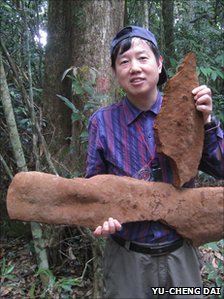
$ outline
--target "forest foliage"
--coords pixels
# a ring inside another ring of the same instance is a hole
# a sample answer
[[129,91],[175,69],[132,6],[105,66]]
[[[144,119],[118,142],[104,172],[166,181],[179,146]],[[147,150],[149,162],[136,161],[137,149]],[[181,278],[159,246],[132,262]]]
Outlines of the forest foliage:
[[[43,90],[44,70],[44,56],[46,47],[47,17],[47,1],[40,0],[30,1],[16,1],[4,0],[1,4],[1,41],[3,52],[4,65],[7,75],[7,80],[14,107],[21,138],[24,145],[24,152],[29,165],[33,168],[32,161],[31,139],[30,134],[32,130],[29,112],[24,102],[24,97],[29,95],[28,54],[30,58],[32,77],[32,90],[34,99],[35,111],[41,128],[44,129],[47,124],[47,115],[43,115],[43,104],[41,98]],[[224,88],[223,82],[224,77],[223,70],[224,61],[223,54],[223,30],[222,26],[223,10],[223,0],[189,1],[174,1],[173,18],[174,39],[172,44],[174,50],[172,56],[167,57],[164,39],[164,32],[162,14],[161,8],[162,4],[161,0],[148,1],[148,11],[149,27],[156,35],[163,55],[169,76],[174,75],[178,66],[182,61],[184,56],[188,51],[192,51],[196,53],[197,61],[197,67],[200,84],[206,84],[212,89],[214,102],[214,113],[224,122],[223,110],[224,106],[223,94]],[[125,20],[126,24],[134,24],[143,25],[142,1],[136,1],[126,0],[126,15]],[[15,170],[14,164],[9,154],[10,144],[5,126],[2,108],[1,111],[1,143],[0,150],[1,154],[14,174]],[[7,51],[17,72],[12,72],[12,67],[9,63],[5,51]],[[29,53],[27,53],[26,38],[27,34],[29,39]],[[27,28],[24,26],[27,22]]]
[[[58,171],[67,177],[79,176],[84,174],[75,168],[71,170],[61,161],[53,160],[49,151],[50,141],[44,133],[48,126],[50,115],[44,114],[42,98],[45,78],[52,75],[45,73],[45,56],[47,44],[48,4],[47,0],[4,0],[0,2],[1,22],[1,53],[9,92],[26,163],[28,170],[46,171],[56,174]],[[224,54],[223,18],[224,6],[223,0],[154,0],[125,0],[124,26],[128,24],[146,26],[155,34],[164,59],[167,72],[170,77],[174,75],[184,56],[187,52],[192,51],[197,55],[197,70],[200,83],[208,85],[212,89],[213,97],[214,113],[224,124]],[[29,233],[27,226],[18,225],[14,227],[7,217],[5,202],[6,192],[12,177],[19,171],[14,156],[2,103],[0,100],[0,176],[1,180],[0,205],[2,218],[1,223],[1,238],[8,239]],[[71,122],[79,122],[82,126],[79,142],[85,146],[87,142],[87,126],[88,118],[86,112],[92,112],[99,107],[99,102],[106,97],[94,92],[95,81],[81,80],[76,71],[68,74],[64,68],[66,79],[71,81],[71,87],[75,96],[83,96],[87,98],[83,110],[76,107],[72,101],[63,94],[57,95],[57,100],[62,101],[71,111]],[[45,295],[51,292],[56,296],[55,291],[68,294],[74,285],[80,284],[87,270],[85,266],[78,278],[56,280],[56,277],[51,270],[45,272],[52,287],[42,290]],[[220,269],[223,261],[219,254],[211,258],[205,268],[204,278],[207,285],[220,286],[223,273]],[[89,250],[101,253],[102,245],[99,241],[93,241],[89,235],[88,241],[83,240],[84,231],[78,229],[81,242],[88,242],[88,248],[85,257],[79,257],[83,265],[88,261],[92,261]],[[2,271],[1,276],[6,282],[13,278],[13,265],[7,264],[7,260],[3,259],[1,263]],[[165,5],[167,1],[171,4],[172,13],[168,22],[172,25],[173,35],[169,37],[166,32]],[[223,243],[220,243],[204,248],[204,252],[223,251]],[[205,183],[216,184],[215,180],[202,175],[200,179]],[[33,295],[29,297],[34,299],[36,290],[34,286],[28,291]],[[97,242],[97,246],[89,246],[90,242]],[[38,271],[37,277],[41,276],[41,270]],[[72,236],[70,227],[68,236]],[[67,136],[67,140],[71,140],[71,136]],[[170,42],[170,48],[165,47]],[[52,228],[47,228],[45,234]],[[70,248],[75,243],[69,243]],[[119,94],[123,93],[119,89]],[[49,263],[54,265],[54,261]]]
[[[174,17],[173,21],[174,33],[174,52],[172,57],[166,57],[166,49],[164,49],[163,24],[160,0],[148,1],[149,14],[148,15],[150,28],[156,35],[166,64],[170,66],[167,70],[168,74],[172,76],[188,51],[192,51],[196,52],[199,78],[200,82],[208,85],[212,89],[214,99],[215,113],[224,121],[222,112],[223,108],[223,78],[224,80],[223,69],[224,62],[223,53],[223,30],[222,26],[223,10],[223,1],[218,0],[202,1],[174,1]],[[22,81],[25,88],[28,89],[27,48],[25,44],[27,33],[29,36],[31,66],[33,85],[33,90],[36,113],[41,117],[41,126],[46,126],[47,116],[40,116],[42,107],[41,98],[43,89],[45,40],[44,37],[47,31],[47,1],[40,0],[32,1],[14,1],[6,0],[1,3],[1,41],[11,57],[16,68],[19,78],[15,78],[8,61],[4,58],[4,64],[7,74],[7,79],[17,118],[19,127],[27,132],[31,131],[29,116],[26,108],[23,104],[20,82]],[[127,24],[136,24],[140,25],[144,24],[142,17],[142,1],[135,1],[127,0],[126,19]],[[7,141],[7,133],[1,137],[6,137],[1,143],[4,148],[9,144]],[[29,142],[29,137],[24,132],[20,136],[24,138],[24,142]],[[28,33],[25,27],[25,18],[27,22]],[[30,153],[28,146],[23,149],[26,150]],[[4,122],[1,127],[4,131]]]

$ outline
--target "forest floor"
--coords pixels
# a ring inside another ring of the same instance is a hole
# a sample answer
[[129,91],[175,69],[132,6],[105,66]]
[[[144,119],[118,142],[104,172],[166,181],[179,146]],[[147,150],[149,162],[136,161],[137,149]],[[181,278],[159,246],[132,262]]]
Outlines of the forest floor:
[[[9,299],[30,299],[34,298],[51,299],[64,299],[92,298],[93,290],[93,284],[91,274],[91,265],[90,262],[90,270],[86,265],[88,266],[86,252],[81,245],[80,249],[72,247],[68,247],[68,249],[61,254],[68,255],[61,259],[61,264],[54,265],[51,270],[48,271],[38,272],[37,262],[35,256],[32,241],[29,241],[23,238],[17,238],[9,242],[0,241],[0,263],[1,267],[0,282],[0,298]],[[46,287],[43,286],[41,278],[47,279],[48,283]]]
[[[65,259],[51,271],[44,273],[48,278],[49,282],[47,287],[43,289],[41,282],[41,274],[38,273],[37,266],[31,243],[22,237],[5,242],[1,240],[0,247],[0,252],[1,274],[0,280],[1,284],[0,294],[0,298],[7,299],[30,299],[35,298],[54,299],[93,298],[93,272],[91,264],[91,260],[88,256],[88,249],[89,245],[85,240],[81,240],[75,249],[74,243],[69,245],[63,254],[67,255]],[[214,286],[218,286],[224,278],[223,265],[223,248],[217,247],[216,243],[211,243],[215,246],[207,247],[201,247],[200,252],[202,256],[202,274],[204,286],[209,287]],[[206,299],[214,298],[207,295]],[[90,267],[84,267],[89,264]],[[85,263],[89,258],[89,262]]]

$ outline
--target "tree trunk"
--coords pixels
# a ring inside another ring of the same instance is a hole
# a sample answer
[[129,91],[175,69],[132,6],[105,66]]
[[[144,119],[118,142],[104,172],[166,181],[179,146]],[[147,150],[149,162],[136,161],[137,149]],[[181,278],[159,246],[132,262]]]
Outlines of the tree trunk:
[[144,0],[144,14],[143,27],[144,27],[148,29],[149,29],[149,4],[148,0]]
[[[93,0],[89,1],[75,0],[76,5],[73,10],[73,33],[71,41],[72,45],[72,61],[75,66],[79,66],[88,65],[88,67],[95,67],[100,74],[102,78],[110,79],[111,74],[110,65],[110,44],[112,39],[117,32],[117,31],[121,29],[123,25],[124,11],[124,0]],[[97,86],[99,88],[105,86]]]
[[63,73],[67,68],[71,66],[71,19],[71,0],[66,1],[62,0],[55,1],[53,0],[48,0],[48,36],[45,59],[45,78],[43,88],[43,110],[45,115],[47,116],[48,124],[47,128],[45,132],[50,147],[49,148],[54,158],[63,157],[62,151],[70,144],[66,138],[71,137],[71,118],[70,120],[71,111],[57,98],[57,94],[63,95],[69,98],[71,95],[71,91],[70,84],[68,80],[61,81]]
[[[0,51],[0,81],[1,85],[0,88],[1,92],[2,104],[6,120],[8,130],[9,130],[10,141],[12,145],[13,152],[17,167],[19,171],[28,171],[21,142],[18,131],[10,96],[6,79],[5,72],[3,65],[2,57]],[[35,251],[36,253],[36,257],[39,269],[49,269],[47,255],[45,247],[44,240],[42,237],[42,231],[40,223],[31,222],[31,229],[34,242]],[[42,282],[45,287],[48,283],[48,279],[45,275],[41,275]]]
[[[73,11],[72,19],[74,28],[72,32],[72,65],[81,70],[80,74],[81,78],[85,83],[91,80],[91,70],[96,69],[96,80],[95,93],[103,98],[97,101],[100,106],[104,106],[114,101],[116,97],[116,85],[110,65],[111,65],[110,56],[110,47],[111,41],[114,36],[123,26],[124,10],[124,0],[94,0],[88,1],[76,0],[76,5]],[[72,147],[75,154],[73,157],[75,166],[79,166],[79,171],[83,174],[85,166],[85,153],[84,146],[80,142],[80,138],[79,137],[83,129],[83,124],[77,121],[73,123],[72,130]],[[88,100],[88,95],[84,94],[73,96],[73,102],[78,109],[83,110],[84,105]],[[92,111],[90,110],[84,115],[88,118]]]
[[163,26],[164,36],[163,53],[165,53],[165,64],[167,68],[168,70],[171,66],[170,62],[170,58],[175,56],[174,39],[174,4],[173,0],[162,0],[162,10]]
[[[71,111],[57,98],[56,93],[64,96],[71,100],[79,110],[83,110],[86,99],[84,94],[72,96],[71,82],[67,77],[61,82],[62,74],[72,66],[79,69],[84,70],[84,75],[81,79],[86,81],[89,74],[89,70],[93,68],[97,70],[96,87],[96,93],[102,95],[112,95],[109,101],[104,99],[101,105],[107,105],[115,95],[111,69],[110,68],[110,44],[112,38],[118,30],[122,28],[123,24],[124,10],[124,0],[91,0],[86,1],[78,0],[49,0],[48,45],[46,51],[46,72],[43,99],[44,111],[51,125],[48,126],[52,148],[56,154],[58,160],[62,159],[65,164],[67,158],[67,167],[71,170],[80,169],[83,171],[84,160],[83,149],[80,145],[80,133],[83,128],[83,124],[79,121],[71,122]],[[66,158],[62,150],[70,145],[71,136],[72,140],[71,155]]]

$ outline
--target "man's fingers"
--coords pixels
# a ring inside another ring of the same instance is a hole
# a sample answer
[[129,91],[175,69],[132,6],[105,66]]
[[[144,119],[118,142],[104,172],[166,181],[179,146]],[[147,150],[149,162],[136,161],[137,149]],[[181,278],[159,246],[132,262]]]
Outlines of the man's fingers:
[[210,121],[213,107],[212,102],[212,93],[210,88],[209,88],[205,85],[201,85],[192,90],[192,94],[194,95],[195,105],[197,110],[201,112],[202,112],[204,121],[204,123],[206,123]]
[[102,234],[102,226],[98,226],[93,233],[95,236],[101,236]]
[[93,233],[96,236],[107,236],[107,235],[115,233],[116,231],[120,231],[122,227],[120,223],[117,219],[113,219],[111,216],[107,221],[104,221],[103,226],[98,226]]
[[112,234],[115,232],[115,224],[114,219],[110,217],[108,220],[109,228],[109,233]]
[[192,90],[192,92],[194,95],[204,90],[208,90],[211,91],[210,88],[207,87],[207,85],[201,85],[197,87]]
[[114,219],[114,222],[116,231],[120,231],[122,229],[122,225],[120,223],[117,219]]

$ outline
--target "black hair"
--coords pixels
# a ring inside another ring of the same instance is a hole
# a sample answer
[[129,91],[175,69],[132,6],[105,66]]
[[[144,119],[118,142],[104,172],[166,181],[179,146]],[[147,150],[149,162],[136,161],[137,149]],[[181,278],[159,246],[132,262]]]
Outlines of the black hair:
[[[115,71],[115,64],[118,53],[121,54],[122,54],[129,50],[131,47],[132,39],[135,37],[129,37],[123,40],[118,44],[116,46],[112,51],[111,56],[111,66]],[[157,61],[159,61],[160,56],[160,52],[158,48],[151,42],[147,40],[145,40],[146,42],[149,46],[154,54]]]

